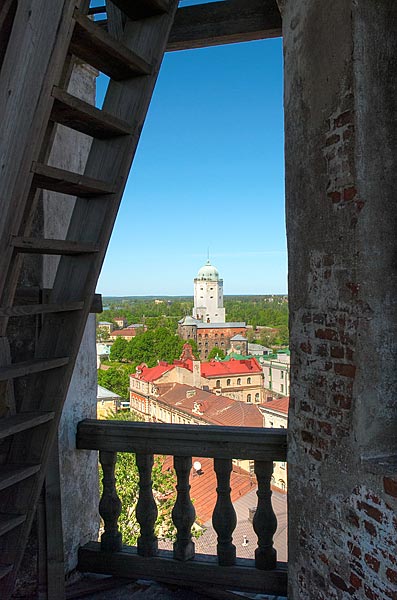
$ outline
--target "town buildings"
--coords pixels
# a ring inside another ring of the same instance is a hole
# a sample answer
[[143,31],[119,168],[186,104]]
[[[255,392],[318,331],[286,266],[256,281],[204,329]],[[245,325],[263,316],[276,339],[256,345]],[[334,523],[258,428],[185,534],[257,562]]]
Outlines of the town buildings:
[[264,385],[266,389],[273,394],[279,394],[283,396],[288,396],[290,389],[290,354],[289,349],[277,351],[277,354],[266,355],[261,358],[261,363],[264,376]]
[[[261,405],[260,409],[264,419],[264,427],[269,428],[275,428],[288,429],[288,420],[289,400],[288,396],[280,398],[271,400]],[[273,472],[271,481],[274,486],[282,490],[287,490],[287,462],[274,462],[273,468]]]
[[206,359],[213,348],[219,348],[226,353],[231,348],[231,339],[238,334],[243,336],[246,332],[246,324],[242,322],[225,322],[226,317],[223,305],[223,281],[219,276],[219,272],[209,261],[200,269],[194,281],[194,304],[192,316],[186,316],[178,322],[178,335],[183,339],[193,339],[197,344],[201,359]]

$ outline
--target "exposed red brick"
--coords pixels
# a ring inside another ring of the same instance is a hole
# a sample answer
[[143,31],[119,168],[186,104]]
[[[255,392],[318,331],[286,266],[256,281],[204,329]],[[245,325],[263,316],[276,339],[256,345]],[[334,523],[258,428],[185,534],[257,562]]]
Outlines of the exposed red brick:
[[343,140],[346,141],[352,138],[353,136],[353,131],[350,127],[344,131],[343,134]]
[[324,370],[327,371],[328,371],[332,369],[333,363],[331,362],[325,362],[324,366]]
[[347,377],[354,378],[355,376],[356,370],[356,366],[352,364],[349,364],[335,363],[334,368],[335,373],[342,376]]
[[343,197],[344,201],[351,201],[356,196],[357,192],[356,188],[352,186],[352,187],[345,188],[343,191]]
[[338,339],[338,332],[334,330],[328,328],[326,329],[318,329],[315,331],[315,335],[317,338],[330,340],[333,341],[337,341]]
[[311,448],[309,451],[309,454],[318,461],[321,461],[323,457],[322,453],[319,450]]
[[312,349],[311,346],[310,341],[306,342],[302,342],[300,345],[300,349],[304,352],[310,354],[312,353]]
[[352,349],[348,348],[346,348],[346,359],[352,361],[353,359],[354,353]]
[[330,353],[331,357],[336,358],[344,358],[344,348],[339,346],[332,346],[330,350]]
[[362,586],[362,579],[355,574],[356,573],[351,573],[350,578],[350,584],[357,590],[361,588]]
[[380,565],[380,561],[375,557],[374,556],[366,553],[364,559],[366,563],[371,569],[377,573],[379,570]]
[[326,141],[325,145],[328,146],[332,145],[336,143],[341,139],[339,134],[334,133],[327,138]]
[[397,498],[397,480],[385,477],[383,479],[383,484],[385,493],[393,497]]
[[308,431],[304,430],[301,431],[301,436],[303,441],[309,443],[313,443],[314,439],[313,434]]
[[319,557],[322,562],[327,565],[329,564],[329,561],[326,555],[324,554],[319,554]]
[[383,523],[383,515],[381,511],[377,508],[365,502],[359,501],[357,504],[359,510],[363,510],[367,515],[375,520],[379,523]]
[[386,575],[389,581],[394,584],[397,584],[397,571],[387,568],[386,571]]
[[366,520],[364,520],[364,526],[367,531],[370,535],[374,537],[377,535],[376,528],[372,523]]
[[364,587],[364,591],[367,598],[369,598],[369,600],[380,600],[380,596],[377,593],[372,590],[365,584]]
[[351,398],[346,396],[342,394],[336,394],[335,396],[334,394],[334,399],[335,403],[343,409],[348,410],[351,408]]
[[351,524],[358,528],[360,524],[360,523],[359,519],[357,515],[351,511],[350,511],[348,515],[347,516],[347,521]]
[[350,541],[348,543],[348,547],[352,555],[356,557],[357,558],[361,558],[361,551],[359,547],[358,547]]
[[319,427],[321,431],[331,436],[333,432],[333,429],[331,424],[327,422],[323,421],[319,422]]
[[339,116],[334,119],[334,127],[341,127],[352,123],[353,116],[352,111],[348,110],[349,111],[345,111],[339,115]]
[[342,197],[340,192],[336,191],[332,191],[334,192],[329,192],[327,195],[328,197],[332,202],[336,204],[336,203],[340,202]]
[[346,583],[340,576],[333,572],[330,573],[330,578],[334,586],[343,591],[349,591],[349,587]]

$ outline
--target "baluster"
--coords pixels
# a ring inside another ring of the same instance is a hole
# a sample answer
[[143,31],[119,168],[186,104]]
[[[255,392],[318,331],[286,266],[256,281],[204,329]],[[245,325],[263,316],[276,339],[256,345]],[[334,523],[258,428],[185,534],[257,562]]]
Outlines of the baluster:
[[236,554],[236,548],[232,541],[232,535],[237,523],[236,513],[233,506],[230,495],[231,490],[230,485],[230,474],[232,470],[232,460],[215,458],[214,461],[214,468],[217,478],[217,501],[214,510],[212,521],[214,528],[218,535],[217,552],[219,565],[226,566],[230,566],[235,564]]
[[277,528],[277,519],[272,507],[271,498],[272,493],[270,485],[273,468],[273,461],[255,461],[255,466],[254,468],[258,483],[258,489],[257,493],[258,501],[257,509],[254,516],[253,523],[253,527],[258,539],[258,546],[255,552],[255,564],[257,569],[268,570],[275,569],[277,565],[277,555],[276,551],[273,547],[273,536]]
[[115,467],[117,459],[117,452],[99,451],[99,460],[101,464],[103,472],[103,491],[99,506],[99,512],[104,522],[104,532],[101,536],[101,550],[107,552],[116,552],[122,550],[122,536],[118,529],[118,519],[120,515],[122,507],[120,500],[117,494],[115,483]]
[[172,518],[177,530],[176,540],[173,546],[174,550],[174,558],[178,560],[185,561],[193,558],[195,553],[195,546],[191,534],[191,528],[195,520],[195,510],[190,498],[190,490],[189,477],[192,464],[192,457],[174,456],[174,466],[177,477],[177,483],[176,487],[177,493],[177,498],[172,513]]
[[139,482],[139,497],[136,508],[136,514],[137,520],[140,526],[140,535],[137,542],[137,551],[140,556],[150,557],[156,555],[158,550],[158,540],[154,533],[154,527],[158,513],[156,502],[153,496],[152,483],[152,469],[154,461],[152,454],[136,454],[136,462],[140,477]]

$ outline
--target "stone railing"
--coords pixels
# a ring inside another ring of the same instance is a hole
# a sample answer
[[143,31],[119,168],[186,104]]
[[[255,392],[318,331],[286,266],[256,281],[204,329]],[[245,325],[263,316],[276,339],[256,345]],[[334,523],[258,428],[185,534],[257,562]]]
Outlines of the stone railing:
[[[78,424],[77,445],[79,449],[99,450],[99,457],[103,470],[103,493],[100,503],[100,513],[104,522],[104,531],[99,542],[91,542],[79,550],[79,570],[126,577],[152,579],[184,586],[216,586],[221,588],[284,595],[287,589],[287,564],[278,562],[273,544],[273,537],[278,523],[271,504],[271,479],[274,461],[286,461],[287,434],[285,429],[277,429],[159,424],[118,421],[86,420]],[[213,526],[217,534],[217,556],[196,554],[191,534],[195,513],[190,497],[189,478],[193,456],[214,458],[214,468],[217,479],[217,499],[212,518]],[[253,527],[258,539],[254,560],[236,558],[236,549],[231,539],[236,525],[236,516],[230,497],[230,478],[233,458],[253,460],[257,484],[257,506],[253,522]],[[176,488],[177,494],[172,516],[177,533],[173,551],[159,550],[154,530],[157,511],[152,489],[151,471],[155,454],[173,456],[177,482]],[[140,532],[137,547],[123,546],[118,524],[121,507],[116,488],[114,471],[118,452],[134,452],[140,476],[140,489],[136,512]]]

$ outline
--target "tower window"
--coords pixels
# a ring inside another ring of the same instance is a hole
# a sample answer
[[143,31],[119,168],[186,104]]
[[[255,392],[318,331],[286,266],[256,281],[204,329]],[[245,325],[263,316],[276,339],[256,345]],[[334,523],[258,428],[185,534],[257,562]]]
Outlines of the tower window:
[[247,384],[251,384],[251,377],[248,377],[247,380]]

